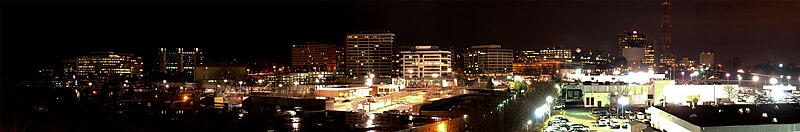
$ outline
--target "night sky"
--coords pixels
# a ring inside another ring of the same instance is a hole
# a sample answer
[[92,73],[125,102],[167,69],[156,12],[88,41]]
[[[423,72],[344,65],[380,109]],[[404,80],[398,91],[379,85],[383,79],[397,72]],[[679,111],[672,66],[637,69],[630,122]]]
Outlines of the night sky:
[[[659,1],[558,2],[302,2],[2,2],[2,72],[16,71],[9,68],[25,68],[45,64],[59,62],[63,57],[95,51],[113,51],[133,53],[143,56],[153,55],[159,47],[200,47],[206,49],[209,57],[253,59],[262,58],[280,58],[288,61],[290,45],[308,41],[316,41],[341,44],[346,33],[363,30],[379,30],[388,29],[397,34],[400,43],[416,45],[434,45],[459,47],[482,44],[500,44],[505,47],[519,49],[534,49],[562,45],[568,48],[600,49],[615,50],[617,35],[623,31],[637,29],[649,36],[651,40],[658,40],[660,12]],[[716,53],[716,62],[723,62],[737,56],[741,57],[747,66],[766,60],[789,63],[800,63],[800,1],[766,2],[745,1],[731,2],[705,1],[674,1],[673,6],[673,43],[679,57],[688,57],[696,60],[700,51],[711,51]]]

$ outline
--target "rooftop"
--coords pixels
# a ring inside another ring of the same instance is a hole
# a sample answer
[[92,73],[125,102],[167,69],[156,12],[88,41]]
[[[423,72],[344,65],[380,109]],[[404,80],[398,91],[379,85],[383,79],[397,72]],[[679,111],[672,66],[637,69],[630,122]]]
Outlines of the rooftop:
[[[665,107],[657,107],[657,108],[700,127],[723,126],[746,125],[775,124],[789,124],[800,123],[800,104],[762,104],[760,105],[721,105],[717,106],[705,105],[701,105],[697,106],[693,109],[687,106],[672,106],[664,108]],[[765,112],[767,117],[763,117]],[[778,122],[773,122],[773,118]]]

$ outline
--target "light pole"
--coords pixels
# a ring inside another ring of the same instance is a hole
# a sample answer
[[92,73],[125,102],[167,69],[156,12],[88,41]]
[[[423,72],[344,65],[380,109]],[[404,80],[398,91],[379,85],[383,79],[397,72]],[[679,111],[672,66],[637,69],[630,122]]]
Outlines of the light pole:
[[619,110],[620,112],[624,111],[624,106],[629,104],[629,98],[625,96],[623,96],[619,98],[618,102],[620,105],[621,109]]
[[[546,99],[547,105],[550,106],[554,99],[552,96],[547,96]],[[549,111],[553,108],[549,108],[547,110]],[[548,115],[551,115],[551,112],[548,112]]]
[[738,79],[738,85],[741,86],[742,75],[741,77],[741,75],[737,75]]
[[778,80],[775,78],[770,78],[769,82],[771,83],[769,84],[776,85],[778,84]]
[[787,86],[791,86],[790,83],[791,79],[790,81],[791,77],[792,76],[786,76],[787,80]]
[[754,87],[757,87],[759,79],[761,79],[757,76],[753,76],[752,79],[752,80],[755,84],[754,83]]
[[685,72],[682,71],[681,74],[682,75],[681,78],[684,82],[685,80]]
[[726,80],[731,80],[729,79],[730,73],[726,73],[725,76],[726,76]]

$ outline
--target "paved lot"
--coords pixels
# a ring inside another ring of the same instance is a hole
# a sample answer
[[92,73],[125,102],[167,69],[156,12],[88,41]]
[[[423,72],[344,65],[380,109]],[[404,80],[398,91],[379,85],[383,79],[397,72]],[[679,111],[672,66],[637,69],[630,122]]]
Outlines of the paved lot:
[[568,119],[572,124],[582,124],[589,127],[589,131],[602,132],[631,132],[636,130],[641,131],[640,127],[641,128],[645,127],[645,125],[632,120],[629,127],[625,129],[611,129],[610,127],[606,126],[601,127],[597,125],[597,115],[591,113],[591,108],[568,108],[560,110],[554,110],[554,117],[557,115],[561,115]]

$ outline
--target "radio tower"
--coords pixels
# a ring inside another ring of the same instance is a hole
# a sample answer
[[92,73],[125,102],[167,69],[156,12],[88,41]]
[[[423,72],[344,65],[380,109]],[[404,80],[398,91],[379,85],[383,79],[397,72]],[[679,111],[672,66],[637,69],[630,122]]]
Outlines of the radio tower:
[[666,71],[670,71],[671,74],[675,66],[675,55],[671,48],[672,48],[671,30],[672,24],[671,26],[671,21],[670,8],[671,4],[668,0],[664,0],[661,2],[662,10],[662,14],[660,27],[661,33],[660,52],[661,50],[659,61],[660,65],[659,66],[661,70]]

